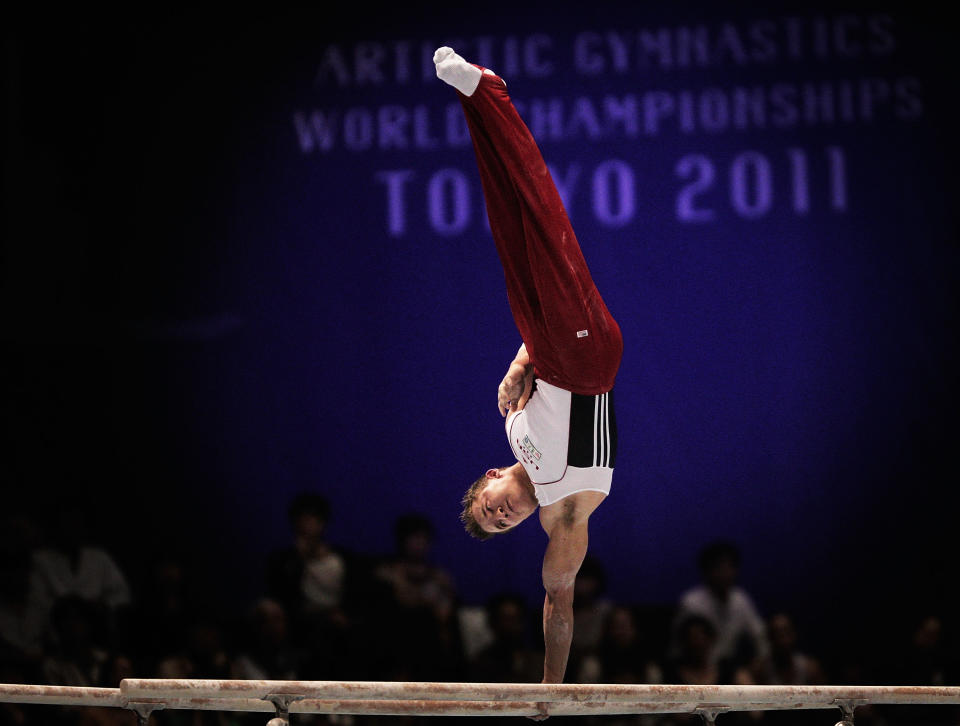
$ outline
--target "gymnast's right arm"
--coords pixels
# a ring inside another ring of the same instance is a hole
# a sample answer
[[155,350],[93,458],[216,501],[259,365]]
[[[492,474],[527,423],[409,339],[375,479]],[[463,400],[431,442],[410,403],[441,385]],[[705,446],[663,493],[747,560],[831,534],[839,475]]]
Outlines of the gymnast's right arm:
[[548,534],[549,540],[544,559],[542,572],[545,595],[543,614],[543,626],[545,650],[543,683],[562,683],[567,664],[573,633],[573,599],[576,576],[586,555],[588,538],[586,518],[576,519],[571,501],[559,505],[561,510],[547,514],[543,508],[540,513],[541,522]]
[[533,377],[533,367],[526,349],[525,344],[521,344],[515,359],[510,364],[507,372],[498,389],[498,409],[504,418],[509,412],[520,410],[524,407],[530,395]]

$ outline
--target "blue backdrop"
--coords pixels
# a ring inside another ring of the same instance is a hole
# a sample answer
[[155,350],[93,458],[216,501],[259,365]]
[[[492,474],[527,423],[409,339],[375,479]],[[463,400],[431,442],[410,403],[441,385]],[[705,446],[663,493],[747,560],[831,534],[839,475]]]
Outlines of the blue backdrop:
[[554,174],[599,288],[624,332],[625,352],[617,384],[620,451],[611,496],[591,520],[591,550],[608,567],[614,597],[668,603],[696,579],[695,553],[709,538],[730,537],[744,549],[744,579],[765,609],[780,606],[835,613],[835,594],[883,580],[903,599],[944,597],[949,559],[944,499],[955,485],[956,301],[955,132],[946,109],[956,86],[943,59],[945,34],[933,20],[897,5],[819,3],[792,10],[706,4],[451,11],[420,17],[349,17],[335,28],[320,12],[228,21],[180,17],[132,26],[91,52],[104,100],[93,115],[104,166],[130,174],[107,179],[91,213],[112,235],[104,246],[90,245],[102,288],[86,295],[117,315],[131,335],[108,365],[131,379],[114,408],[140,432],[119,434],[113,477],[126,480],[115,506],[142,500],[199,548],[235,593],[256,593],[264,551],[289,541],[284,509],[295,492],[314,487],[332,499],[331,540],[359,552],[388,552],[393,519],[409,510],[429,513],[437,528],[438,560],[453,570],[465,601],[478,603],[498,589],[520,590],[536,602],[545,536],[533,519],[511,536],[480,544],[463,534],[457,519],[462,492],[485,468],[512,462],[495,403],[496,387],[520,341],[507,308],[503,278],[486,223],[475,162],[454,92],[433,76],[432,49],[446,44],[501,73]]

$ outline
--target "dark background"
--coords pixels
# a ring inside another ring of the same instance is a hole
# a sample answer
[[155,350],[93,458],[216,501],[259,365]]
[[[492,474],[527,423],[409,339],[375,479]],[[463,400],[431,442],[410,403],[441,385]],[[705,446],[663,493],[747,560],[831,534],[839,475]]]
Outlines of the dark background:
[[[29,506],[41,522],[64,496],[83,496],[99,539],[131,575],[158,550],[189,551],[211,593],[229,607],[260,591],[265,553],[290,541],[285,508],[299,490],[320,490],[332,501],[329,541],[356,552],[388,552],[394,518],[407,511],[426,512],[436,526],[436,561],[453,571],[463,601],[478,604],[498,589],[520,590],[537,605],[544,535],[533,520],[511,536],[480,544],[466,537],[457,520],[462,492],[486,467],[511,463],[493,402],[496,385],[520,341],[509,317],[498,260],[482,223],[472,150],[300,153],[291,118],[297,110],[406,103],[442,108],[454,93],[440,82],[341,89],[311,84],[322,47],[403,38],[442,45],[481,35],[548,33],[560,50],[577,31],[800,15],[888,12],[895,18],[897,52],[878,60],[805,62],[774,67],[581,77],[562,61],[549,79],[506,78],[514,100],[732,85],[767,78],[790,80],[910,76],[920,79],[924,112],[919,118],[780,130],[542,143],[551,166],[625,159],[637,173],[637,215],[621,229],[602,227],[590,213],[588,191],[568,206],[595,279],[624,332],[626,350],[617,386],[621,450],[610,499],[591,519],[591,550],[607,567],[611,594],[629,602],[669,603],[697,579],[695,552],[716,536],[735,540],[743,551],[742,581],[764,611],[790,606],[824,642],[907,612],[956,609],[956,337],[957,269],[955,92],[948,24],[907,4],[763,6],[637,5],[632,10],[592,3],[590,8],[474,6],[443,11],[356,9],[333,21],[328,10],[250,15],[189,11],[119,16],[79,13],[21,18],[4,30],[3,492],[8,507]],[[758,149],[776,161],[787,147],[810,148],[811,158],[833,144],[846,150],[850,203],[843,214],[818,207],[802,218],[780,204],[757,221],[735,217],[716,190],[717,220],[704,226],[680,223],[674,215],[674,163],[688,152],[713,156],[720,170],[741,149]],[[461,168],[474,185],[472,223],[461,235],[442,236],[426,225],[423,191],[432,172]],[[390,237],[379,170],[413,168],[407,235]]]

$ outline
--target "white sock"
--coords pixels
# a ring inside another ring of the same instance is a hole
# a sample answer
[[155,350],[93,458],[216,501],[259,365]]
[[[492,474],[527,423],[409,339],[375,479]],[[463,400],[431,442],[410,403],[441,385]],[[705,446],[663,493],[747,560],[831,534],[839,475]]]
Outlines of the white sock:
[[454,87],[466,96],[470,96],[476,91],[483,73],[494,74],[491,70],[487,69],[483,72],[477,67],[469,63],[459,55],[454,52],[452,48],[445,46],[436,50],[433,58],[438,78]]

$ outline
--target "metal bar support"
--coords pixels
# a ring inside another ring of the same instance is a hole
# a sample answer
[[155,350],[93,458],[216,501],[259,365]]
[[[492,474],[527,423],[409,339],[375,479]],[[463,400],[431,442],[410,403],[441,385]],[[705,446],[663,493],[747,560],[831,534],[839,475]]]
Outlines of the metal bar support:
[[135,712],[138,720],[138,726],[147,726],[151,713],[156,710],[163,710],[164,706],[162,703],[150,702],[128,702],[126,708]]
[[268,694],[262,699],[272,703],[276,710],[276,715],[267,724],[267,726],[289,726],[289,710],[290,704],[296,701],[303,700],[305,697],[301,695],[287,694]]

